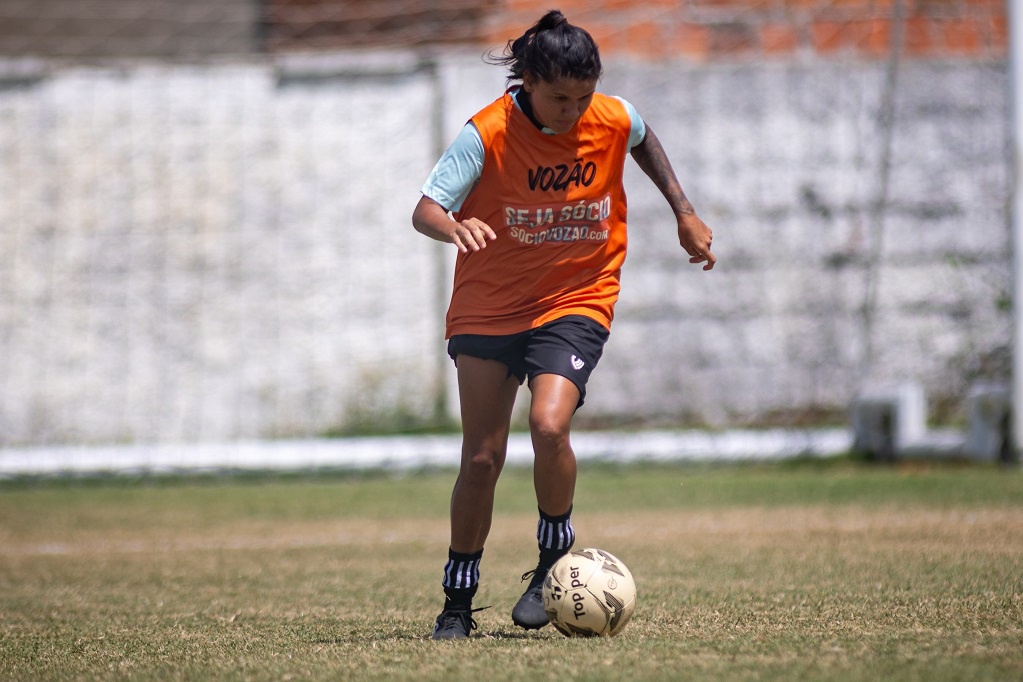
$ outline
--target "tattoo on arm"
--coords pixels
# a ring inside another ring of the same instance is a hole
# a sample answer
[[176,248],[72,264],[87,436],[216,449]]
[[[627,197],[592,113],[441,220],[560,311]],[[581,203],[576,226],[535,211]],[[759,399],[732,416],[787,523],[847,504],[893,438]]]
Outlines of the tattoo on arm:
[[651,129],[647,125],[646,135],[641,143],[631,150],[631,154],[639,166],[665,197],[676,215],[694,214],[695,210],[685,194],[675,174],[663,147]]

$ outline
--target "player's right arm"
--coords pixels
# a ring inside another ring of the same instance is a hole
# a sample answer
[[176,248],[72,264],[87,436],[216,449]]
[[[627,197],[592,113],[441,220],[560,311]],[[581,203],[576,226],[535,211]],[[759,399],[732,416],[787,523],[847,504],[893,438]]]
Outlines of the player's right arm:
[[449,211],[459,211],[469,193],[479,180],[484,162],[484,150],[481,135],[471,122],[466,124],[435,166],[422,189],[423,195],[413,213],[412,222],[417,231],[436,240],[455,244],[462,253],[479,250],[486,247],[488,241],[496,239],[496,235],[489,225],[475,218],[457,221],[450,218]]
[[460,252],[478,251],[486,247],[487,242],[496,239],[497,235],[489,225],[476,218],[470,218],[460,221],[453,220],[446,209],[434,200],[424,195],[419,201],[413,213],[412,219],[413,225],[418,232],[439,241],[455,244]]

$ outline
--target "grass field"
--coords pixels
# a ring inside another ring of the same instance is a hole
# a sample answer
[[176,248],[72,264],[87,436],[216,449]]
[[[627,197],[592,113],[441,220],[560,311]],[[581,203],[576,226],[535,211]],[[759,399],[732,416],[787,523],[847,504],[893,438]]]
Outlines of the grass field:
[[1023,474],[1017,469],[921,464],[882,468],[839,461],[738,466],[583,466],[574,517],[580,545],[604,547],[628,562],[640,586],[637,613],[621,636],[608,640],[567,640],[550,628],[527,634],[514,627],[508,614],[522,588],[518,577],[535,563],[535,507],[528,470],[508,470],[500,485],[497,516],[483,562],[483,583],[477,600],[479,628],[470,642],[436,643],[427,638],[441,601],[439,580],[447,545],[446,506],[454,473],[437,471],[402,475],[20,482],[0,483],[0,675],[4,679],[159,679],[286,680],[324,679],[473,680],[599,679],[616,680],[1023,680]]

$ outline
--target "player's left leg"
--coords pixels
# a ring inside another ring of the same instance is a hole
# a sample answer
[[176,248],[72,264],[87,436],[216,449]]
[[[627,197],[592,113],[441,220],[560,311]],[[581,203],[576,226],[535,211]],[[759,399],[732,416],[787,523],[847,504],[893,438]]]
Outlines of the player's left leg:
[[558,374],[541,374],[534,377],[530,383],[532,398],[529,415],[529,422],[534,454],[534,482],[539,512],[537,531],[539,558],[537,568],[522,577],[531,577],[529,585],[512,612],[513,621],[522,628],[535,629],[545,626],[548,620],[542,601],[542,584],[551,566],[570,549],[576,537],[571,524],[571,515],[576,479],[576,458],[570,442],[571,421],[580,399],[580,391],[573,382]]
[[534,482],[539,511],[537,534],[539,557],[537,568],[523,575],[523,581],[531,576],[529,586],[512,611],[513,622],[527,629],[541,628],[549,622],[542,601],[542,585],[552,565],[569,551],[575,540],[571,517],[576,480],[576,458],[570,442],[570,428],[575,411],[584,403],[587,382],[602,353],[609,334],[605,327],[586,317],[574,315],[557,319],[531,331],[528,336],[524,357],[524,366],[532,396],[529,415],[529,422],[534,453]]
[[573,382],[558,374],[540,374],[529,383],[532,395],[529,414],[530,435],[535,455],[533,478],[538,505],[543,512],[553,516],[561,516],[569,512],[573,502],[577,472],[575,455],[570,442],[570,432],[571,424],[580,396],[579,390]]

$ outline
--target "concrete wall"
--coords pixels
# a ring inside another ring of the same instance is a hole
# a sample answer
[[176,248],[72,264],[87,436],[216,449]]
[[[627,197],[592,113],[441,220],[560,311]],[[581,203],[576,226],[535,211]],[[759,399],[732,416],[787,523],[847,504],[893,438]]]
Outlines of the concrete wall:
[[[477,54],[444,54],[434,70],[410,55],[311,56],[204,65],[146,65],[76,68],[8,62],[0,72],[11,74],[0,94],[0,269],[0,445],[84,442],[181,441],[314,435],[377,425],[427,423],[453,401],[441,325],[452,251],[415,234],[408,221],[420,186],[437,155],[468,115],[500,93],[505,74],[480,62]],[[916,380],[953,413],[973,378],[1008,376],[1010,253],[1006,209],[1009,192],[1007,85],[1003,62],[903,62],[895,84],[891,136],[884,135],[885,62],[703,65],[618,61],[610,67],[601,89],[630,98],[663,140],[691,199],[714,230],[719,266],[710,274],[690,267],[677,246],[671,212],[633,164],[629,165],[631,249],[614,331],[581,417],[587,420],[729,425],[778,421],[843,410],[864,383]]]
[[31,55],[77,59],[133,56],[194,58],[206,55],[229,55],[252,54],[262,49],[262,9],[258,0],[113,0],[5,0],[0,7],[0,55],[20,56]]
[[632,172],[632,249],[619,316],[623,322],[607,356],[614,368],[598,377],[602,394],[619,395],[604,409],[687,415],[715,424],[816,411],[815,406],[842,411],[860,386],[909,379],[922,382],[935,401],[957,402],[975,373],[1008,371],[1004,359],[1011,333],[1005,302],[1009,285],[1009,237],[1006,216],[1009,181],[1004,70],[998,65],[908,62],[903,64],[894,88],[892,136],[888,143],[881,124],[886,74],[885,63],[831,63],[695,68],[644,68],[641,75],[615,71],[606,85],[629,94],[665,143],[692,200],[715,231],[715,248],[722,261],[711,275],[691,271],[673,254],[673,230],[653,191]]

